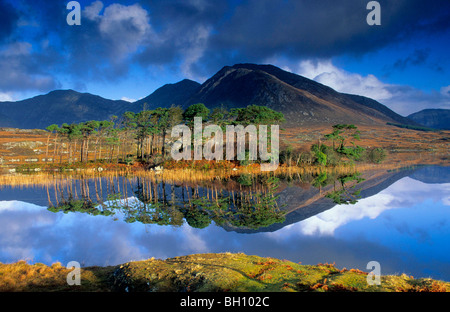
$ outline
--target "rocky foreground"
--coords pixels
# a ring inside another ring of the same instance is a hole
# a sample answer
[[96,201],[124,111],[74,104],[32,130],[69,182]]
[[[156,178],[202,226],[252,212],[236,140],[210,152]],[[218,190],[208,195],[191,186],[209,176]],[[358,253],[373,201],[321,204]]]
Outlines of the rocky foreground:
[[106,267],[86,267],[81,269],[80,278],[82,284],[70,286],[67,282],[67,276],[72,271],[58,263],[49,266],[39,263],[31,265],[23,261],[11,264],[0,264],[0,291],[26,292],[45,292],[49,291],[70,292],[216,292],[228,291],[235,292],[291,292],[310,291],[335,292],[340,291],[363,292],[450,292],[450,283],[428,279],[415,279],[410,276],[381,276],[381,285],[369,285],[367,281],[367,273],[356,269],[338,269],[332,264],[303,265],[284,260],[247,255],[240,253],[221,253],[217,254],[198,254],[161,260],[153,259],[126,263],[121,265]]

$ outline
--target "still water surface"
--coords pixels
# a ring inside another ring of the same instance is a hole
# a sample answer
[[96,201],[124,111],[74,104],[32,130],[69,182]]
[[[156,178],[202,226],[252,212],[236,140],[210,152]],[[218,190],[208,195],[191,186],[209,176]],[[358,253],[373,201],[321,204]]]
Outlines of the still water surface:
[[[152,186],[141,181],[130,183],[130,189],[112,190],[105,180],[95,186],[92,181],[78,181],[61,193],[58,188],[26,187],[21,188],[4,186],[0,188],[0,262],[7,263],[23,260],[48,264],[60,262],[64,265],[71,261],[79,261],[82,266],[111,265],[154,257],[163,259],[181,255],[212,252],[240,252],[289,260],[305,264],[334,263],[339,268],[357,268],[365,270],[368,262],[374,260],[380,262],[382,274],[407,274],[416,277],[429,277],[450,281],[450,167],[427,166],[388,173],[375,181],[369,179],[362,182],[354,204],[337,204],[332,199],[319,195],[326,193],[325,183],[299,183],[295,179],[287,182],[281,178],[279,188],[264,201],[264,195],[257,203],[270,204],[276,199],[276,209],[266,211],[262,205],[252,209],[268,213],[276,221],[258,226],[254,218],[248,218],[236,208],[226,210],[202,208],[206,201],[219,202],[218,198],[243,202],[252,201],[237,191],[224,190],[220,198],[208,189],[157,183]],[[169,203],[177,198],[189,202],[191,206],[161,205],[154,199],[157,194],[159,202]],[[87,193],[91,206],[79,209],[80,197],[85,201]],[[336,190],[341,184],[331,183],[328,190]],[[288,212],[280,219],[278,212]],[[147,202],[145,209],[142,202]]]

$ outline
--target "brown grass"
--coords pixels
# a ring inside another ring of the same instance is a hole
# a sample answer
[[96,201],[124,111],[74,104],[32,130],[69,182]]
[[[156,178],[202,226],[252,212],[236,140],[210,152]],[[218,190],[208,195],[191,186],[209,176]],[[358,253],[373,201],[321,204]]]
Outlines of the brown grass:
[[164,260],[152,259],[127,263],[111,267],[86,267],[81,269],[81,286],[71,286],[67,285],[67,275],[70,271],[58,263],[48,266],[39,263],[31,265],[23,261],[11,264],[0,264],[0,291],[19,292],[24,291],[33,292],[52,291],[69,292],[80,291],[87,292],[100,291],[104,292],[115,291],[197,291],[201,292],[222,291],[232,291],[279,292],[289,291],[344,292],[450,292],[450,283],[431,279],[417,279],[404,275],[395,275],[381,276],[381,285],[367,285],[367,273],[358,269],[340,270],[332,264],[304,265],[274,258],[265,258],[252,255],[225,253],[217,254],[200,254],[177,257]]
[[[375,126],[357,125],[361,133],[361,139],[358,144],[367,148],[381,147],[385,149],[389,152],[389,158],[385,161],[395,164],[405,161],[434,162],[441,160],[444,156],[448,161],[450,146],[450,131],[445,131],[427,132],[400,128],[393,126]],[[45,158],[52,157],[53,151],[53,135],[48,141],[48,132],[41,130],[26,130],[14,129],[7,131],[0,129],[0,156],[6,164],[14,165],[30,163],[24,159],[34,158],[38,159],[38,163],[49,163],[41,161]],[[293,128],[287,128],[280,132],[280,146],[283,150],[288,144],[298,151],[309,151],[312,144],[317,143],[320,138],[322,143],[331,144],[324,139],[324,135],[331,132],[331,126],[315,126],[304,128],[299,127]],[[22,149],[18,148],[14,150],[9,149],[3,144],[13,142],[39,142],[43,144],[31,149],[26,148]],[[68,162],[68,154],[62,154],[61,162]],[[102,156],[107,156],[109,150],[102,151]],[[73,157],[78,157],[79,151],[74,151]],[[95,156],[92,150],[90,154],[90,160]],[[48,156],[46,156],[47,152],[47,140],[49,143]],[[53,161],[58,163],[60,160],[59,156]],[[10,162],[11,159],[18,160],[18,162]],[[134,151],[132,146],[130,152]],[[91,149],[95,148],[92,144]]]
[[36,291],[107,291],[108,275],[112,273],[112,267],[107,267],[103,268],[97,267],[92,267],[87,270],[81,268],[81,275],[83,278],[81,285],[68,286],[67,281],[67,276],[71,271],[63,266],[58,262],[50,266],[38,263],[33,265],[28,264],[24,261],[19,261],[12,264],[0,264],[0,291],[5,292],[12,292],[23,291],[27,292]]

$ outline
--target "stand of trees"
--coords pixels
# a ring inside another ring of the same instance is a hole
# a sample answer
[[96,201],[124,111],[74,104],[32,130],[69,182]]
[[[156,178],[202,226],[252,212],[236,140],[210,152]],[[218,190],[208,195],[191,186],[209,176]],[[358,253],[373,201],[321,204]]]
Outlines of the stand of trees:
[[120,116],[114,116],[108,120],[99,121],[95,120],[69,124],[65,123],[61,125],[53,124],[45,128],[49,133],[47,141],[46,157],[54,162],[72,162],[76,160],[82,162],[102,160],[107,160],[111,162],[117,162],[122,161],[128,163],[136,159],[148,162],[151,158],[158,157],[164,159],[168,153],[167,149],[171,128],[179,124],[186,124],[192,128],[194,117],[202,117],[203,123],[212,123],[224,127],[229,124],[256,125],[265,124],[267,125],[284,122],[284,117],[282,113],[276,112],[264,106],[251,105],[247,107],[228,110],[222,106],[211,110],[201,103],[196,103],[183,110],[180,106],[173,106],[169,108],[157,108],[153,110],[145,109],[137,113],[133,112],[126,112]]
[[[335,166],[356,161],[362,161],[372,163],[381,163],[386,159],[387,155],[386,150],[380,147],[372,148],[365,148],[356,144],[360,139],[360,132],[356,126],[351,124],[337,124],[332,127],[332,132],[319,139],[317,143],[311,145],[310,150],[306,152],[302,151],[294,151],[292,146],[288,146],[280,152],[280,163],[290,166],[301,165],[310,165],[314,164],[322,166]],[[332,143],[323,144],[327,141]]]

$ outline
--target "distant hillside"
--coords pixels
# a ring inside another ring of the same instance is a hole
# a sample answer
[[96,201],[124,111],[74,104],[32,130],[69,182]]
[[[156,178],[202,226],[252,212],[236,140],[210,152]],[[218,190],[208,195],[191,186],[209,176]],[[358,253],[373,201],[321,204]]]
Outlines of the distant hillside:
[[211,108],[223,105],[230,107],[244,107],[251,104],[265,105],[277,111],[284,112],[288,125],[334,124],[339,123],[370,124],[385,124],[389,122],[417,125],[415,122],[399,115],[377,101],[365,97],[340,93],[329,87],[309,79],[280,69],[271,65],[238,64],[231,67],[227,66],[223,68],[200,87],[197,93],[193,95],[187,104],[202,103]]
[[109,119],[113,115],[119,116],[126,111],[139,112],[144,106],[148,109],[178,105],[185,108],[192,104],[203,103],[211,109],[223,105],[229,108],[244,107],[253,104],[267,106],[284,114],[287,122],[284,126],[304,126],[320,124],[332,125],[338,123],[349,123],[363,125],[385,125],[386,123],[418,125],[415,121],[401,116],[375,100],[361,96],[340,93],[329,87],[301,76],[283,70],[271,65],[239,64],[232,66],[226,66],[202,84],[186,79],[174,84],[166,84],[148,96],[134,103],[118,100],[111,100],[87,93],[81,93],[71,90],[56,90],[47,94],[16,102],[0,102],[0,127],[11,127],[27,129],[34,128],[44,128],[53,123],[57,124]]
[[426,109],[421,111],[414,113],[408,116],[408,118],[426,127],[437,129],[446,130],[450,130],[450,109]]
[[14,102],[0,102],[0,116],[7,116],[0,120],[5,120],[5,123],[1,122],[0,126],[28,129],[38,128],[43,129],[51,124],[74,123],[91,120],[103,120],[108,119],[113,115],[125,110],[131,103],[119,100],[111,100],[87,93],[81,93],[71,90],[56,90],[45,95],[41,95],[25,100]]
[[161,87],[154,92],[148,96],[140,100],[133,103],[133,111],[141,111],[145,102],[147,109],[153,109],[159,107],[169,107],[172,105],[179,106],[183,106],[188,100],[192,94],[197,91],[200,86],[200,83],[187,79],[186,79],[174,84],[167,84]]
[[142,110],[145,102],[147,109],[153,109],[157,107],[169,107],[173,104],[182,106],[201,84],[190,80],[186,79],[177,83],[164,85],[148,96],[138,101],[131,103],[126,101],[105,99],[99,96],[87,93],[81,93],[71,90],[56,90],[44,95],[40,95],[29,99],[15,102],[0,102],[0,127],[9,127],[27,129],[31,129],[36,128],[43,129],[49,125],[55,123],[59,125],[63,123],[77,123],[92,120],[103,120],[108,119],[115,115],[119,116],[126,111],[130,111],[137,112]]

